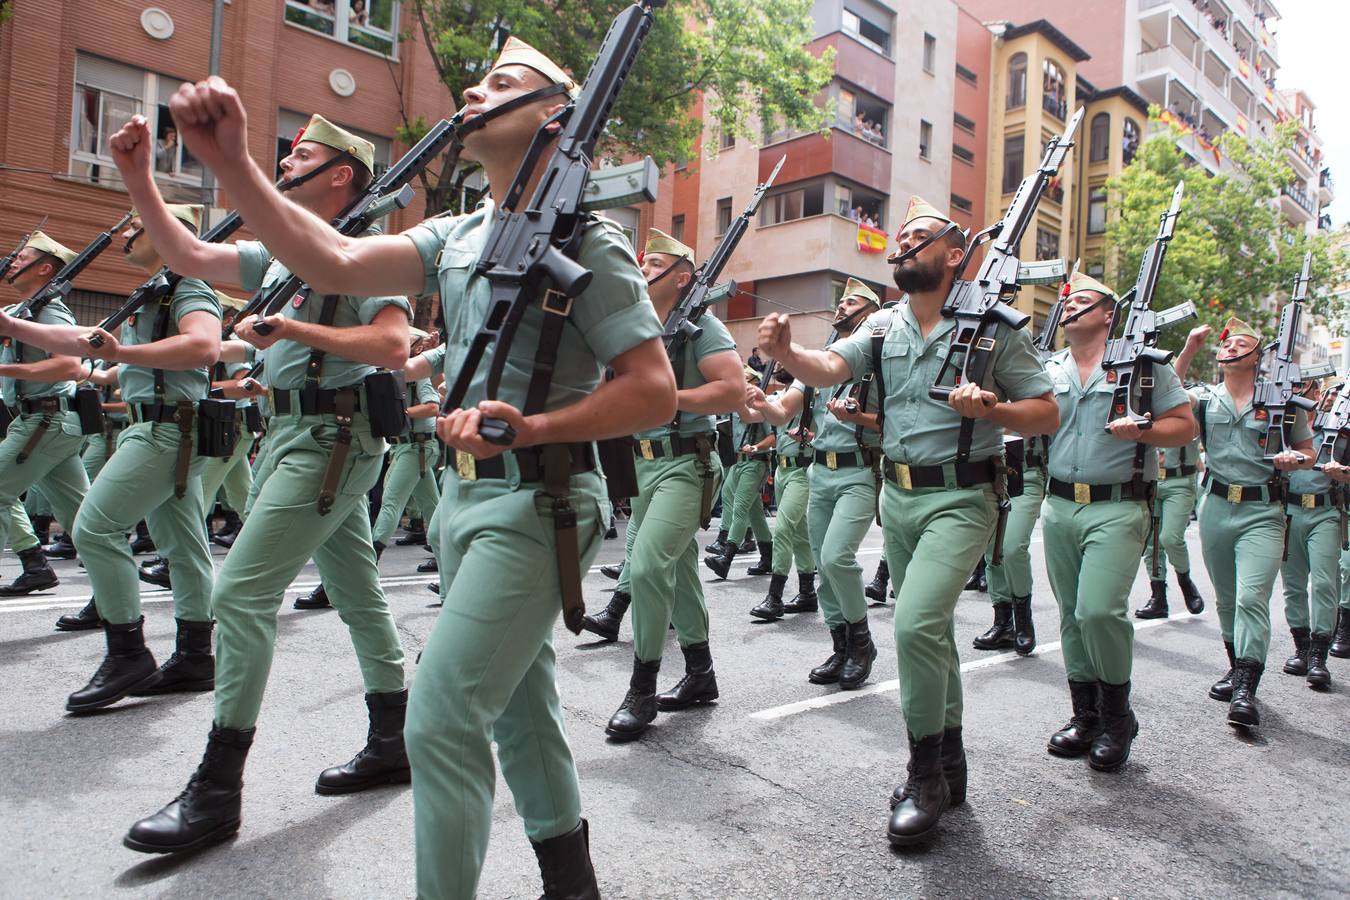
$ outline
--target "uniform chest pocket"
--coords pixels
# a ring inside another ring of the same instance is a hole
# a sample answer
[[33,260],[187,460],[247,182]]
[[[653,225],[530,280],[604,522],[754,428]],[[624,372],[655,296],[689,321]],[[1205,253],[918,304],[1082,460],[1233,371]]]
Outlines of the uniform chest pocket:
[[463,323],[473,321],[475,326],[482,318],[482,311],[470,311],[471,299],[467,294],[479,253],[477,249],[460,244],[448,243],[440,251],[437,268],[437,281],[442,300],[442,312],[449,330],[447,337],[453,334],[462,334],[465,330]]

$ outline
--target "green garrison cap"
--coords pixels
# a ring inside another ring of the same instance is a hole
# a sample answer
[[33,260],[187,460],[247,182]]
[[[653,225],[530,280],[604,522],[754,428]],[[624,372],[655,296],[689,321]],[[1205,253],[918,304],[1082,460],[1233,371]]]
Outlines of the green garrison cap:
[[1080,272],[1074,272],[1072,276],[1066,285],[1064,293],[1065,298],[1081,291],[1094,291],[1102,294],[1114,300],[1118,299],[1117,294],[1100,281]]
[[846,300],[855,297],[860,298],[874,304],[879,308],[882,304],[878,296],[864,283],[850,276],[846,284],[844,292],[840,299],[841,304]]
[[424,339],[429,336],[426,331],[414,326],[410,326],[409,331],[411,338],[417,340]]
[[358,161],[372,174],[374,170],[374,146],[368,141],[355,135],[350,132],[335,125],[316,113],[306,126],[298,132],[292,146],[304,141],[315,142],[349,154]]
[[1218,337],[1221,342],[1230,337],[1247,336],[1261,342],[1261,334],[1248,323],[1234,316],[1231,316]]
[[569,96],[576,97],[579,92],[579,87],[575,81],[555,63],[542,53],[530,45],[514,37],[509,37],[493,65],[493,69],[508,65],[523,65],[540,73],[552,83],[563,85],[566,89]]
[[[199,233],[202,215],[202,206],[198,204],[166,204],[170,215],[187,225],[195,233]],[[131,211],[134,217],[139,218],[139,213],[134,207]]]
[[656,228],[650,228],[644,251],[644,255],[648,253],[657,253],[669,255],[688,260],[692,264],[696,265],[694,252],[691,248]]
[[227,309],[239,310],[243,309],[246,304],[245,300],[233,297],[223,293],[218,290],[214,290],[215,295],[222,308]]
[[908,207],[900,228],[901,231],[917,218],[933,218],[947,224],[952,221],[948,216],[942,213],[934,206],[916,195],[912,195]]
[[75,259],[77,253],[71,250],[40,231],[34,231],[26,242],[25,247],[30,247],[54,256],[67,264]]

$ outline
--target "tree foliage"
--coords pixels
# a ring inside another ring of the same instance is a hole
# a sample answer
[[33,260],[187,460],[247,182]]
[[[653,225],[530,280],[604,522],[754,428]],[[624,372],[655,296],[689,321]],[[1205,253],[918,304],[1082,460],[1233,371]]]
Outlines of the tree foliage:
[[[816,57],[804,47],[813,37],[812,0],[777,0],[768,4],[749,0],[675,0],[656,11],[652,28],[615,106],[600,155],[615,161],[631,154],[650,154],[659,166],[695,157],[702,124],[694,105],[702,97],[705,113],[727,134],[748,136],[759,121],[782,122],[798,130],[825,130],[830,111],[815,104],[816,97],[833,76],[833,50]],[[413,0],[418,20],[442,81],[457,101],[464,90],[482,81],[507,34],[526,40],[582,81],[613,18],[630,3],[625,0]],[[452,208],[467,169],[453,150],[428,181],[428,214]],[[416,140],[428,128],[425,120],[407,121],[401,140]]]
[[[1307,250],[1314,253],[1307,313],[1338,323],[1344,318],[1343,301],[1330,299],[1332,289],[1345,280],[1350,264],[1345,253],[1335,250],[1326,234],[1311,235],[1287,225],[1279,209],[1280,190],[1294,182],[1295,174],[1286,158],[1297,134],[1297,122],[1281,124],[1270,137],[1245,138],[1229,132],[1217,140],[1216,149],[1232,167],[1211,177],[1179,148],[1177,126],[1160,124],[1156,107],[1149,111],[1157,130],[1121,175],[1108,181],[1107,269],[1124,289],[1131,284],[1144,252],[1156,237],[1160,216],[1167,208],[1177,181],[1185,179],[1185,194],[1173,240],[1167,254],[1153,306],[1160,310],[1189,299],[1195,301],[1201,320],[1219,330],[1230,315],[1240,316],[1273,337],[1280,305],[1288,297]],[[1194,320],[1175,327],[1161,337],[1163,346],[1179,348]]]

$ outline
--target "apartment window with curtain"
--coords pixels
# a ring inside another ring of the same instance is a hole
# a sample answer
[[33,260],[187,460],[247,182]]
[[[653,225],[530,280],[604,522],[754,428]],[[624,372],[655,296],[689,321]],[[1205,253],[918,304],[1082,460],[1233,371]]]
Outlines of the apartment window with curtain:
[[1094,116],[1091,122],[1090,135],[1089,163],[1106,162],[1109,158],[1110,130],[1110,117],[1108,113],[1102,112]]
[[396,57],[399,9],[398,0],[284,0],[284,20],[289,24],[390,57]]
[[1089,234],[1101,234],[1105,232],[1107,220],[1107,193],[1105,188],[1096,188],[1091,191],[1089,195],[1087,219],[1087,230]]
[[1043,86],[1042,105],[1044,110],[1062,120],[1066,118],[1067,106],[1067,92],[1064,71],[1059,65],[1050,59],[1045,59],[1043,65]]
[[1015,191],[1023,179],[1023,172],[1025,148],[1025,139],[1023,134],[1005,136],[1003,155],[1003,163],[1002,192],[1006,194]]
[[1027,93],[1027,73],[1028,59],[1026,53],[1017,53],[1008,60],[1008,80],[1006,104],[1006,109],[1017,109],[1025,106]]
[[1052,260],[1059,257],[1059,236],[1058,232],[1038,226],[1036,236],[1036,260]]
[[685,216],[681,214],[672,217],[671,231],[671,235],[675,240],[683,242],[685,229]]
[[732,221],[732,198],[727,197],[718,200],[716,206],[716,224],[715,235],[720,236],[726,233],[730,226]]

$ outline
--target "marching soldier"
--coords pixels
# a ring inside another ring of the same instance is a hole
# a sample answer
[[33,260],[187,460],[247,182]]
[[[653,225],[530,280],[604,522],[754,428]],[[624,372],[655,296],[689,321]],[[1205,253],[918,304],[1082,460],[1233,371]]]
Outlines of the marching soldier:
[[[827,351],[808,351],[792,343],[787,317],[772,314],[761,323],[758,345],[806,384],[824,387],[873,375],[885,386],[882,414],[885,484],[881,504],[887,556],[896,584],[895,625],[902,705],[910,741],[909,780],[896,791],[887,837],[901,846],[924,840],[935,831],[944,808],[964,801],[966,774],[961,729],[962,707],[959,662],[953,635],[954,608],[964,583],[983,554],[996,523],[997,503],[994,486],[1004,429],[1038,435],[1055,429],[1058,418],[1050,381],[1026,331],[1002,331],[993,362],[992,392],[972,383],[955,388],[945,404],[929,395],[956,323],[940,314],[966,250],[964,235],[932,206],[914,197],[898,236],[899,251],[906,253],[931,236],[944,235],[895,265],[895,285],[910,298],[875,329],[862,327]],[[962,418],[971,419],[969,463],[956,463]]]
[[[389,543],[410,497],[416,500],[420,514],[428,520],[433,518],[439,502],[439,493],[434,466],[440,447],[435,441],[435,424],[440,398],[429,377],[412,378],[405,369],[406,387],[408,398],[407,414],[411,421],[411,430],[389,441],[394,445],[385,478],[380,510],[372,532],[378,557]],[[411,329],[415,337],[413,351],[427,334],[419,329]]]
[[21,573],[10,583],[0,587],[0,597],[24,596],[37,591],[48,590],[59,585],[60,581],[48,561],[44,548],[33,529],[32,522],[21,501],[16,498],[11,505],[9,513],[9,541],[21,563]]
[[[254,733],[273,653],[278,608],[285,590],[311,555],[333,588],[332,598],[350,632],[361,666],[371,727],[366,746],[350,762],[321,772],[315,790],[324,794],[347,793],[411,778],[402,738],[406,702],[402,648],[378,579],[365,495],[379,473],[385,443],[369,424],[376,404],[365,383],[378,365],[395,366],[405,361],[410,306],[404,297],[326,293],[316,288],[313,297],[267,318],[265,335],[253,317],[236,325],[235,336],[265,351],[273,406],[266,461],[257,471],[257,494],[244,526],[218,575],[210,606],[217,619],[217,673],[214,722],[202,764],[180,797],[131,828],[123,843],[140,852],[167,853],[191,850],[228,838],[239,828],[243,765]],[[174,224],[151,176],[150,135],[143,118],[135,117],[112,139],[112,152],[155,245],[175,272],[237,281],[250,291],[283,283],[290,274],[262,243],[247,240],[228,245],[204,243]],[[328,222],[362,192],[372,179],[373,149],[369,143],[315,115],[280,165],[292,187],[281,215],[293,220]],[[193,136],[198,159],[237,176],[243,171],[263,179],[267,189],[251,191],[237,178],[228,190],[232,198],[262,193],[279,201],[280,195],[249,159],[241,141],[224,159],[217,143],[225,134],[200,107],[193,85],[185,85],[172,101],[182,134]],[[256,235],[267,218],[245,215]],[[199,502],[193,532],[205,538]],[[226,117],[232,125],[243,123],[237,105]],[[219,352],[220,331],[212,336]],[[175,585],[182,576],[174,564]]]
[[[813,462],[809,470],[808,530],[813,556],[819,562],[821,579],[817,595],[832,642],[832,651],[825,662],[809,671],[808,680],[815,684],[836,684],[843,690],[857,689],[869,678],[877,652],[867,621],[867,604],[857,552],[877,513],[877,450],[880,440],[876,417],[879,400],[871,378],[856,377],[834,392],[820,411],[820,424],[810,442]],[[880,300],[872,290],[856,279],[849,279],[836,310],[834,326],[842,341],[857,331],[866,316],[880,310]],[[771,404],[757,392],[753,402],[771,423],[787,424],[790,419],[801,415],[805,407],[806,385],[797,381],[781,404]]]
[[[759,433],[758,423],[745,418],[740,410],[732,410],[730,417],[730,428],[736,448],[736,462],[727,470],[723,496],[723,520],[730,522],[727,529],[729,537],[721,550],[706,557],[704,563],[721,579],[727,578],[732,564],[748,531],[752,531],[760,556],[759,561],[748,569],[748,574],[755,576],[768,574],[772,567],[772,533],[768,527],[761,496],[769,471],[769,446],[759,446],[768,436]],[[761,374],[747,365],[743,373],[747,386],[756,386]],[[731,509],[726,508],[729,493]]]
[[1048,440],[1042,436],[1023,436],[1025,450],[1022,494],[1013,498],[1005,527],[1001,564],[994,564],[992,542],[983,559],[983,574],[978,568],[973,578],[982,576],[993,608],[994,620],[989,629],[973,641],[974,648],[981,650],[1014,649],[1019,655],[1026,656],[1033,652],[1037,642],[1031,605],[1033,582],[1030,553],[1031,538],[1045,499],[1047,448]]
[[[261,421],[256,398],[249,396],[233,396],[238,383],[251,367],[246,359],[228,361],[223,358],[214,366],[212,388],[222,395],[236,401],[235,427],[238,438],[234,452],[230,457],[208,459],[203,470],[203,500],[208,515],[223,487],[225,522],[222,531],[210,533],[211,543],[229,549],[242,526],[240,515],[246,507],[253,480],[248,458],[253,444],[253,433]],[[244,301],[216,292],[228,322],[244,307]]]
[[[678,408],[674,421],[637,433],[636,464],[639,488],[629,526],[632,544],[622,576],[629,582],[633,606],[634,661],[629,690],[605,729],[614,740],[627,741],[639,737],[655,719],[658,711],[674,711],[715,700],[719,694],[708,641],[708,614],[698,573],[696,533],[707,520],[722,469],[715,447],[714,416],[744,404],[745,380],[733,339],[723,324],[709,312],[698,320],[703,332],[690,340],[676,365]],[[654,228],[650,231],[641,266],[655,313],[664,322],[695,273],[694,250]],[[655,693],[668,625],[673,623],[685,661],[686,674],[669,692]]]
[[[547,894],[565,896],[595,893],[574,763],[565,734],[554,675],[552,634],[563,589],[558,563],[585,568],[603,540],[608,505],[588,442],[650,427],[674,415],[672,374],[658,340],[662,327],[645,300],[642,279],[622,230],[603,221],[586,230],[578,260],[594,278],[569,308],[544,412],[526,417],[520,413],[546,313],[537,305],[524,313],[497,400],[455,411],[438,421],[438,434],[457,451],[455,470],[445,473],[440,549],[446,600],[422,657],[405,733],[413,766],[419,896],[473,896],[486,848],[494,789],[493,740],[544,875]],[[214,171],[254,231],[319,294],[340,289],[362,295],[440,293],[448,324],[445,372],[457,376],[469,339],[491,302],[489,284],[472,270],[495,219],[492,200],[471,214],[430,220],[402,235],[346,238],[326,226],[327,209],[308,212],[277,193],[244,151],[245,117],[237,96],[222,80],[182,88],[171,104],[186,145]],[[493,196],[506,190],[538,129],[561,108],[574,84],[557,66],[528,46],[511,38],[482,83],[465,91],[464,153],[483,163]],[[237,827],[239,774],[252,723],[217,719],[219,752],[209,755],[187,795],[164,812],[171,819],[201,806],[201,789],[219,791],[217,802],[233,804],[232,815],[213,821]],[[364,495],[378,473],[380,441],[372,454],[360,453],[362,470],[347,478],[351,522],[363,545],[340,548],[363,563],[378,596]],[[365,302],[376,323],[397,310],[395,324],[377,340],[353,333],[351,354],[372,356],[372,343],[382,348],[378,361],[392,368],[407,360],[406,306]],[[297,539],[288,578],[332,531],[309,516],[317,481],[295,476],[285,486],[304,507],[301,535],[271,535],[272,544]],[[252,534],[272,517],[274,484],[267,480],[222,573],[221,584],[234,582],[229,561],[262,559]],[[562,479],[576,527],[561,533],[549,504],[538,499],[545,478]],[[279,476],[295,452],[283,452],[290,413],[278,404],[269,454]],[[511,448],[489,443],[477,433],[483,416],[504,418],[517,434]],[[267,353],[270,376],[279,401],[287,384],[281,342]],[[559,560],[559,533],[573,540],[579,559]],[[266,585],[273,617],[284,581]],[[335,604],[343,609],[338,589],[352,577],[328,581]],[[469,397],[481,397],[486,372],[480,367]],[[617,377],[602,384],[598,372],[607,362]],[[559,458],[572,461],[561,474],[553,467]]]
[[1050,738],[1049,752],[1069,758],[1088,754],[1091,768],[1113,772],[1126,762],[1139,725],[1129,702],[1133,655],[1133,632],[1127,600],[1150,527],[1153,484],[1156,476],[1151,447],[1181,446],[1193,439],[1196,427],[1188,397],[1171,366],[1155,366],[1148,408],[1140,411],[1152,420],[1144,430],[1123,409],[1113,406],[1117,372],[1103,370],[1102,363],[1117,295],[1099,281],[1075,272],[1065,301],[1063,329],[1068,346],[1047,361],[1062,423],[1048,446],[1044,533],[1046,561],[1050,584],[1059,606],[1061,640],[1073,712],[1070,722]]

